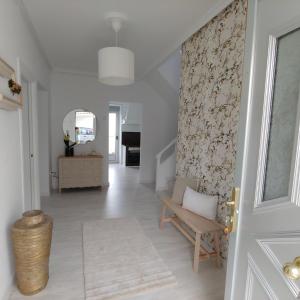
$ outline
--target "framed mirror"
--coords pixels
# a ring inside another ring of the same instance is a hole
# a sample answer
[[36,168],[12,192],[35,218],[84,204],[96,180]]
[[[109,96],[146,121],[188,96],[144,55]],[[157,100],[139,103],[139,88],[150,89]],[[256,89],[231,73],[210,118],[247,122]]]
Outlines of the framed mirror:
[[96,116],[91,112],[81,109],[76,109],[67,113],[63,121],[63,129],[64,135],[68,135],[71,142],[79,144],[85,144],[94,141],[96,136]]

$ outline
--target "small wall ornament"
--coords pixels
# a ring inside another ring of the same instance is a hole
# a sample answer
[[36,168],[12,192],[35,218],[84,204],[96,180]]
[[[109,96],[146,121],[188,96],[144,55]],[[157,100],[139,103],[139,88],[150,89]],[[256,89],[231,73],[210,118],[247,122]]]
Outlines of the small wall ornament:
[[21,85],[17,82],[15,70],[8,64],[3,60],[0,57],[0,109],[9,110],[15,110],[22,107],[22,89]]
[[13,95],[17,94],[18,96],[21,93],[22,89],[21,85],[16,82],[12,79],[9,79],[8,81],[8,85]]

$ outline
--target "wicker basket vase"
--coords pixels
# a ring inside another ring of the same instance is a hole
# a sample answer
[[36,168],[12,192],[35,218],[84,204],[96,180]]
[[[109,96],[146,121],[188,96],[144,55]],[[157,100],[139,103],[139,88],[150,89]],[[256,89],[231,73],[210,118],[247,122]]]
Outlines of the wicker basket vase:
[[21,293],[25,295],[32,295],[38,293],[46,287],[49,276],[49,259],[52,235],[53,222],[51,217],[44,215],[42,211],[38,210],[34,210],[23,213],[23,218],[17,221],[16,221],[12,228],[12,238],[15,258],[17,286]]

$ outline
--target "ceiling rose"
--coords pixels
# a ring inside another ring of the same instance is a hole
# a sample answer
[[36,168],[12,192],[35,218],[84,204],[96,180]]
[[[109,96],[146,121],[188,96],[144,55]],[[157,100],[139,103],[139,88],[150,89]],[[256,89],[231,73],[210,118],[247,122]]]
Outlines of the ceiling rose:
[[131,50],[124,48],[118,47],[118,33],[122,27],[122,23],[128,19],[124,14],[116,12],[112,12],[107,14],[105,19],[110,23],[115,32],[115,47],[109,47],[103,48],[98,51],[98,77],[100,82],[104,84],[116,86],[128,85],[134,83],[134,54]]

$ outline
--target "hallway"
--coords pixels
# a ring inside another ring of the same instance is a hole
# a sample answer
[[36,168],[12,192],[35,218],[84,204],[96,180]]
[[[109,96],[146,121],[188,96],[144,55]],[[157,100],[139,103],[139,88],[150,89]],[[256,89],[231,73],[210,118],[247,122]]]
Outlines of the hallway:
[[[201,264],[199,274],[192,273],[192,247],[188,241],[170,225],[167,225],[163,231],[159,230],[158,223],[160,211],[160,204],[152,187],[137,183],[139,168],[128,168],[115,164],[110,164],[109,169],[110,188],[102,190],[94,190],[67,191],[60,194],[56,193],[49,197],[43,199],[42,209],[54,218],[54,227],[52,248],[50,260],[50,277],[47,288],[30,299],[59,300],[84,300],[84,285],[82,251],[82,222],[104,218],[136,217],[140,222],[146,234],[151,240],[157,250],[177,279],[178,283],[177,288],[161,290],[155,293],[137,297],[131,300],[149,299],[158,300],[168,299],[177,300],[223,300],[225,274],[224,269],[217,269],[213,263],[209,261]],[[28,299],[28,297],[22,296],[15,288],[10,300]]]

